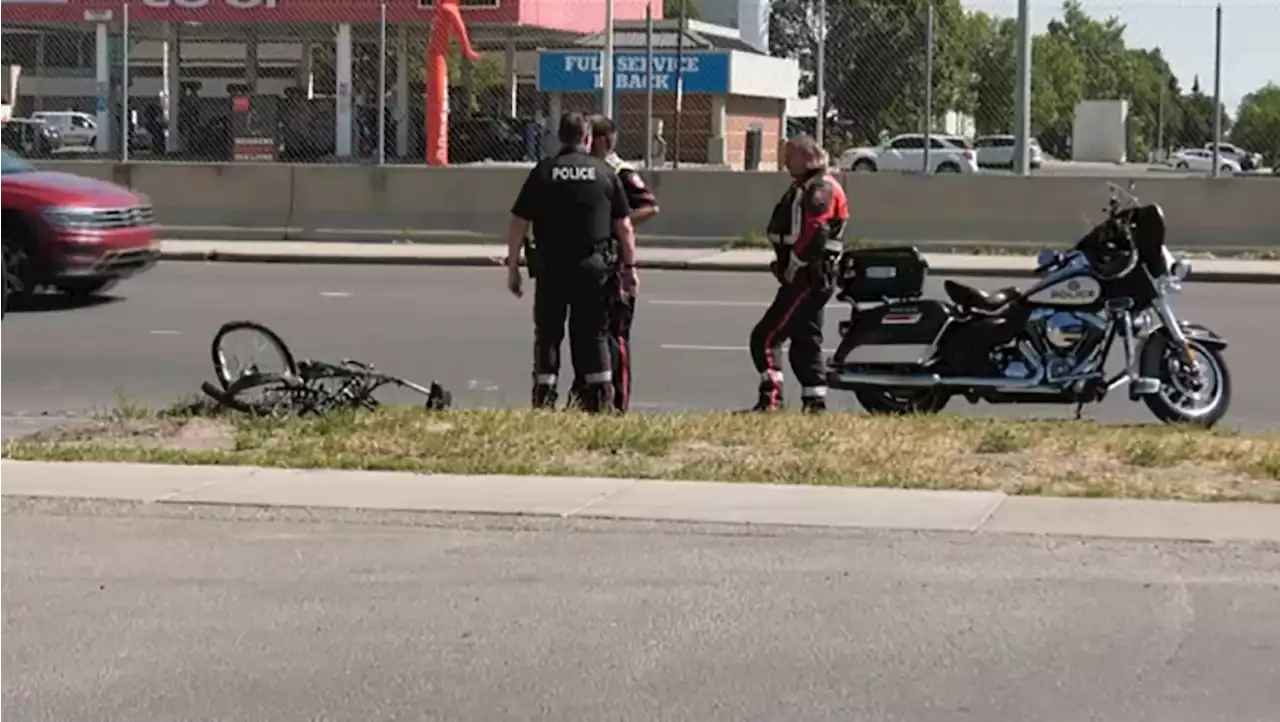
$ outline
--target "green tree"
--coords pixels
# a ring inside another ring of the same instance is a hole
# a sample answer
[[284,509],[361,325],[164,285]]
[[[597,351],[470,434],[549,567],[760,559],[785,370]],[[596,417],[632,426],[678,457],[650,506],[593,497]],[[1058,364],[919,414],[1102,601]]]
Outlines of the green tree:
[[1230,136],[1232,142],[1251,151],[1262,153],[1269,164],[1274,165],[1280,164],[1280,86],[1268,82],[1266,86],[1245,96],[1240,105],[1235,123]]
[[974,120],[977,134],[1001,134],[1010,132],[1013,124],[1016,71],[1016,24],[1011,18],[997,19],[980,12],[972,15],[969,20],[969,35],[972,51],[970,59]]
[[1089,69],[1067,37],[1051,33],[1034,38],[1032,53],[1031,131],[1045,151],[1053,157],[1070,158],[1070,140],[1072,135],[1076,108],[1085,97]]
[[676,19],[680,17],[682,7],[686,18],[690,20],[700,20],[702,19],[695,0],[665,0],[662,3],[662,16],[667,19]]
[[[1180,98],[1181,124],[1177,127],[1171,147],[1201,148],[1213,140],[1213,99],[1202,92],[1198,77],[1194,77],[1191,92]],[[1218,111],[1222,118],[1221,126],[1224,137],[1229,134],[1232,126],[1230,118],[1224,106],[1219,105]]]
[[[828,0],[826,28],[826,117],[835,117],[835,126],[844,129],[843,138],[833,138],[835,144],[871,142],[884,132],[895,133],[921,130],[925,124],[926,38],[928,0],[903,0],[891,3],[874,0]],[[940,0],[935,4],[933,89],[936,117],[966,104],[970,95],[971,46],[953,39],[965,37],[966,17],[958,0]],[[801,69],[801,97],[810,97],[816,93],[816,62],[819,22],[816,0],[776,0],[770,15],[770,54],[797,59]]]

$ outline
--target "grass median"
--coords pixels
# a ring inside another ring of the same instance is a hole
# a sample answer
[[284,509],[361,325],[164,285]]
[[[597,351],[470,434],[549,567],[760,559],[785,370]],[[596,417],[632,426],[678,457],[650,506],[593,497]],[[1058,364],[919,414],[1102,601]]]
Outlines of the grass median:
[[388,408],[375,412],[334,414],[323,418],[271,420],[233,416],[124,410],[90,424],[58,428],[4,444],[5,456],[11,459],[129,461],[187,464],[234,464],[302,468],[336,468],[472,474],[563,475],[943,489],[997,489],[1019,494],[1280,502],[1280,435],[1212,432],[1154,426],[1124,427],[1083,422],[1015,421],[953,417],[877,417],[855,414],[804,415],[652,414],[597,418],[574,413],[487,410],[434,413],[414,408]]

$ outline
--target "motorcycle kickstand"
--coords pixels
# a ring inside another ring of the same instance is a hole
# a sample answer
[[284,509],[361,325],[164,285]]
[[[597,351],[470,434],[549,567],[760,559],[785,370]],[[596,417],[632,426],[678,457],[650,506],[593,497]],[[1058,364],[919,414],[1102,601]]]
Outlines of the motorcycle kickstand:
[[1078,421],[1082,419],[1082,415],[1084,406],[1084,401],[1078,401],[1075,409],[1074,420]]

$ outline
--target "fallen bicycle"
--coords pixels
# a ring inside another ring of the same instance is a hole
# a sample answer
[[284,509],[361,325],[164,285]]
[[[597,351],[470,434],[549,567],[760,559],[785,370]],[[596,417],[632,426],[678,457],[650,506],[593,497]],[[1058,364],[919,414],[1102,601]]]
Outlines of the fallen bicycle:
[[[377,371],[373,365],[347,358],[336,364],[307,359],[296,361],[290,350],[275,332],[263,325],[252,321],[233,321],[222,325],[211,344],[211,356],[218,383],[202,382],[201,390],[225,408],[260,416],[317,415],[337,410],[374,409],[382,405],[375,395],[379,390],[390,387],[406,389],[425,397],[426,408],[434,410],[448,409],[452,402],[451,394],[435,381],[425,386]],[[264,363],[254,360],[236,367],[237,358],[228,348],[232,339],[242,335],[254,339],[254,352],[265,351],[272,355]]]

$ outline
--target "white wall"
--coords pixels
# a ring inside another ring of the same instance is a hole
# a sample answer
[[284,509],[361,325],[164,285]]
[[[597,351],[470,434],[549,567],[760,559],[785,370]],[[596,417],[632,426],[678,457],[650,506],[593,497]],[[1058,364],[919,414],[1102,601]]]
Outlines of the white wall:
[[730,93],[737,95],[790,100],[798,97],[800,73],[798,63],[794,60],[734,51],[730,55]]
[[1127,159],[1127,126],[1128,102],[1123,100],[1086,100],[1077,105],[1073,126],[1072,143],[1072,160],[1082,162],[1103,162],[1124,163]]
[[736,25],[743,40],[762,52],[767,52],[769,45],[768,36],[770,5],[770,0],[738,0],[737,21]]

